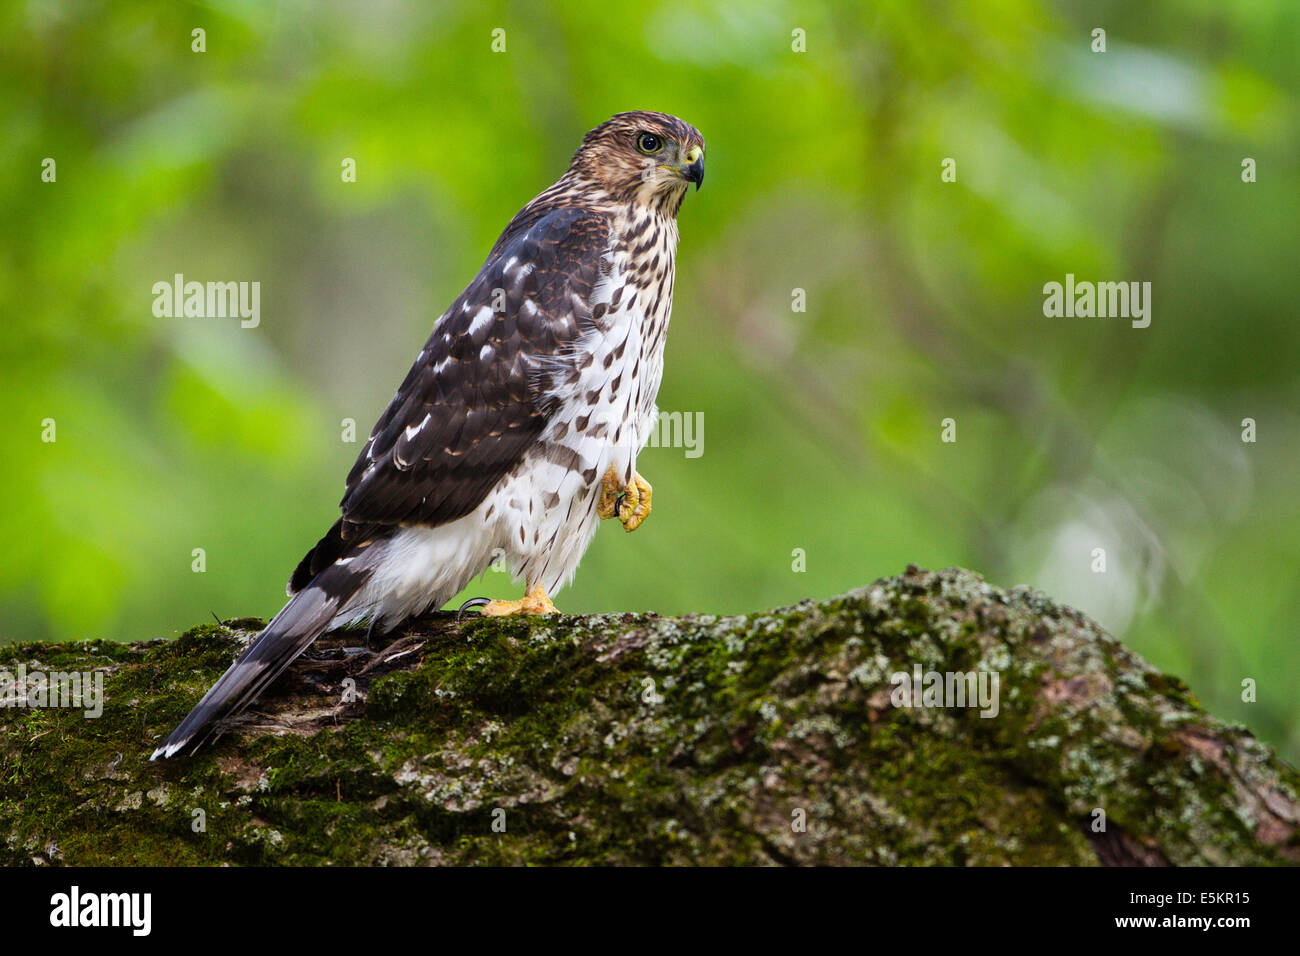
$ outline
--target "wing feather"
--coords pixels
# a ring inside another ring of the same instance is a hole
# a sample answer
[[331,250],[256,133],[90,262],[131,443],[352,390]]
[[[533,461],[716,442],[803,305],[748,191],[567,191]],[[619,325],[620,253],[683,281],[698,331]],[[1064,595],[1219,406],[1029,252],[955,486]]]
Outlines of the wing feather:
[[373,431],[349,474],[341,505],[342,517],[297,568],[288,588],[294,594],[347,549],[347,543],[367,539],[387,526],[403,524],[441,525],[471,512],[544,431],[549,411],[537,370],[559,361],[590,325],[592,291],[607,269],[611,227],[606,217],[580,207],[564,207],[515,220],[503,235],[476,277],[443,315]]

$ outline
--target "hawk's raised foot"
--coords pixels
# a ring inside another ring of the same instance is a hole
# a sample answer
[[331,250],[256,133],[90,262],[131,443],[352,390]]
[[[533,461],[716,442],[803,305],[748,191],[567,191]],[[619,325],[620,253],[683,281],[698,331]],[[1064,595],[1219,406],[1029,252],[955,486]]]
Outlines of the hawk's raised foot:
[[628,533],[637,529],[650,513],[653,487],[638,473],[634,472],[631,482],[625,485],[617,476],[614,466],[610,466],[601,480],[601,490],[597,505],[598,516],[602,519],[617,517]]
[[465,602],[458,611],[457,620],[458,625],[463,614],[468,609],[479,608],[483,616],[501,616],[517,614],[526,614],[543,615],[560,613],[549,598],[544,587],[540,584],[530,588],[524,598],[513,601],[492,600],[484,598],[474,598]]

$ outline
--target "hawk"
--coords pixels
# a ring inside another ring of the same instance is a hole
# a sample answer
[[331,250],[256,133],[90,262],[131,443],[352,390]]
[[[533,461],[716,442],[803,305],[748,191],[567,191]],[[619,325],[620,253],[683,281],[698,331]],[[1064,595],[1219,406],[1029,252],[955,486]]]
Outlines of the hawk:
[[340,518],[298,564],[287,587],[290,600],[152,756],[153,760],[193,751],[256,699],[322,632],[365,622],[386,631],[430,608],[440,608],[499,557],[526,585],[520,600],[465,602],[488,615],[556,613],[550,598],[571,579],[601,520],[616,517],[629,533],[651,513],[652,487],[637,471],[637,459],[658,419],[656,403],[673,294],[678,212],[689,186],[703,183],[704,141],[695,127],[662,112],[623,112],[587,133],[564,174],[514,215],[476,276],[445,312],[378,422],[347,478]]

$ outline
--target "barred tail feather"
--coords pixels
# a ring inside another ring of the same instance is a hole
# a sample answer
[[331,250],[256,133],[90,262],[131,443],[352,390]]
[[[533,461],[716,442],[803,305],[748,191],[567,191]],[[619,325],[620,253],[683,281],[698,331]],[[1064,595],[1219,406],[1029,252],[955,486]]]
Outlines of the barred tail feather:
[[227,670],[160,747],[153,752],[150,760],[166,759],[183,752],[192,753],[219,729],[220,723],[236,716],[253,703],[270,684],[328,628],[341,608],[366,584],[372,570],[364,556],[341,559],[323,570],[290,600],[235,663]]

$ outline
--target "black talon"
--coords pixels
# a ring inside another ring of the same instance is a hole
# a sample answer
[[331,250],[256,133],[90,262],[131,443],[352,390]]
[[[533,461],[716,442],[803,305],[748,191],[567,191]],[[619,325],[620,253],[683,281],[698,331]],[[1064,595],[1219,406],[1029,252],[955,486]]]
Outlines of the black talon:
[[491,599],[483,597],[469,599],[462,604],[457,613],[457,625],[459,626],[461,622],[461,618],[465,610],[471,608],[484,606],[491,603]]
[[616,498],[615,507],[615,516],[621,520],[621,507],[624,500],[627,496],[627,492],[623,492]]

